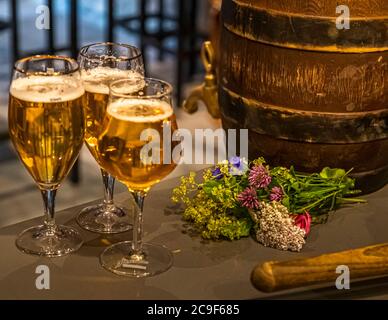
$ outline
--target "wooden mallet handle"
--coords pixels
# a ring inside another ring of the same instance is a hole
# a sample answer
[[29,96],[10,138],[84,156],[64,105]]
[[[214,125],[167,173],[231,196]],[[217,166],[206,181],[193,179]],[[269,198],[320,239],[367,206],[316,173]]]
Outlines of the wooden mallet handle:
[[251,280],[254,286],[261,291],[265,292],[269,292],[300,287],[327,282],[333,282],[334,287],[335,281],[339,275],[336,271],[337,267],[341,265],[345,265],[349,267],[351,280],[388,274],[388,243],[376,245],[357,249],[322,255],[310,258],[282,262],[272,261],[266,262],[255,267],[251,275]]

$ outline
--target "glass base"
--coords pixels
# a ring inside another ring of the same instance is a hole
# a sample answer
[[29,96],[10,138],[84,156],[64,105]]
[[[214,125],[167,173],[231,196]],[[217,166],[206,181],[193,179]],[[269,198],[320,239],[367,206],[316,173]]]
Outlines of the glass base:
[[117,243],[105,249],[100,257],[100,264],[106,269],[116,274],[132,277],[140,278],[141,277],[147,277],[159,274],[169,269],[172,265],[173,258],[171,252],[166,247],[147,243],[143,244],[143,255],[132,255],[132,241],[126,241]]
[[57,257],[65,255],[75,251],[79,249],[83,243],[80,233],[76,230],[67,226],[59,225],[49,228],[45,225],[42,225],[33,227],[26,230],[21,233],[16,240],[16,247],[23,252],[36,255],[50,257]]
[[123,209],[113,205],[109,206],[105,204],[99,204],[84,208],[79,214],[76,219],[78,224],[83,228],[90,231],[98,233],[109,234],[119,233],[127,231],[131,229],[132,227],[131,221],[127,213]]

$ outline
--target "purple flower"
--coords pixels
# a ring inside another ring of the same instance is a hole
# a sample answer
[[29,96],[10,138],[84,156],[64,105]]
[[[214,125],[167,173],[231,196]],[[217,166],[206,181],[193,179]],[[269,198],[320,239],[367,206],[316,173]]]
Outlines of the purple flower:
[[229,163],[234,167],[240,169],[241,167],[242,162],[240,158],[237,156],[233,156],[229,158]]
[[221,168],[217,167],[216,168],[212,170],[212,176],[217,180],[219,180],[223,178],[223,174],[222,174],[220,169]]
[[249,175],[248,180],[251,186],[257,188],[266,188],[271,183],[272,179],[268,172],[268,170],[262,165],[258,165],[253,167],[250,171]]
[[230,163],[229,173],[233,175],[243,175],[248,168],[247,166],[247,162],[243,159],[237,156],[233,156],[229,158],[229,165]]
[[247,187],[246,189],[237,196],[237,198],[241,203],[242,206],[247,208],[254,209],[258,209],[259,207],[259,199],[258,201],[256,190],[252,187]]
[[279,187],[276,186],[271,189],[271,192],[269,196],[270,201],[277,201],[277,202],[282,200],[283,196],[283,190]]

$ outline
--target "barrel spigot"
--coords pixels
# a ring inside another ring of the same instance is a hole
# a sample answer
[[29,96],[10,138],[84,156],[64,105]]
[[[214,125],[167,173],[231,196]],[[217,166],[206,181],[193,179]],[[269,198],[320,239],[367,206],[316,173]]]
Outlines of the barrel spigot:
[[215,73],[214,58],[214,50],[212,45],[210,41],[205,41],[202,46],[201,51],[201,59],[204,66],[206,72],[205,76],[204,83],[195,88],[190,94],[188,98],[183,102],[183,109],[190,114],[196,112],[198,109],[198,101],[202,101],[206,106],[208,111],[213,118],[220,118],[220,114],[218,102],[217,82]]

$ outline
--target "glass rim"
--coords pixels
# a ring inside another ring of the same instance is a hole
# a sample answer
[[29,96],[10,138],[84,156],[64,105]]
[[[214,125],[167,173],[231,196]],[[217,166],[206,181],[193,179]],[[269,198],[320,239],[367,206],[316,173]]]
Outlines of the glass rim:
[[166,90],[162,93],[155,94],[149,95],[143,94],[145,95],[141,95],[133,93],[121,93],[116,91],[113,87],[116,84],[123,82],[131,81],[131,78],[127,78],[116,80],[110,83],[109,86],[109,96],[112,97],[112,96],[117,97],[129,99],[133,98],[140,99],[156,99],[164,97],[172,94],[173,88],[171,84],[166,81],[157,78],[147,77],[140,77],[140,76],[136,78],[146,81],[151,82],[156,82],[160,84],[163,84],[166,88]]
[[53,74],[48,74],[41,72],[35,72],[38,74],[45,76],[50,76],[65,75],[74,73],[78,71],[79,71],[79,65],[76,60],[70,57],[59,55],[48,55],[42,54],[44,55],[38,54],[40,55],[36,55],[25,57],[20,59],[15,62],[13,67],[14,71],[16,71],[24,74],[28,74],[29,72],[23,68],[20,68],[18,65],[28,61],[39,60],[62,60],[67,61],[71,64],[72,68],[72,70],[64,72],[65,71],[57,71]]
[[136,49],[138,52],[135,56],[131,57],[113,57],[118,61],[131,61],[139,58],[143,56],[142,52],[141,51],[138,47],[131,45],[122,43],[108,42],[96,42],[98,43],[94,43],[86,45],[81,47],[79,52],[79,56],[83,56],[81,57],[94,61],[102,61],[103,59],[96,57],[91,58],[93,57],[88,56],[85,50],[90,48],[94,46],[103,45],[107,45],[118,46],[123,47],[129,49]]

